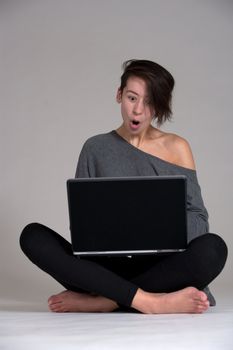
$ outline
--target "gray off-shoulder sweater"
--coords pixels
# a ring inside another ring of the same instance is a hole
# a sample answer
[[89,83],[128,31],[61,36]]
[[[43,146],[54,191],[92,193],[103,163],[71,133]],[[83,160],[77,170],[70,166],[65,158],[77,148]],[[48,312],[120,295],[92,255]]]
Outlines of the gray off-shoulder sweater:
[[120,136],[114,131],[91,137],[85,143],[80,154],[76,172],[76,177],[107,177],[142,176],[171,175],[185,175],[187,178],[187,194],[188,226],[188,242],[196,237],[209,231],[208,218],[208,214],[203,202],[200,187],[198,183],[196,171],[172,164],[157,157],[144,152],[133,146]]
[[[200,187],[198,183],[196,171],[173,164],[138,149],[119,136],[115,130],[111,132],[94,136],[88,139],[83,146],[79,158],[75,176],[83,178],[92,177],[107,177],[142,176],[171,175],[185,175],[187,178],[187,194],[188,226],[188,240],[189,242],[198,236],[209,232],[208,214],[203,202]],[[212,307],[216,304],[214,297],[207,286],[204,290]]]

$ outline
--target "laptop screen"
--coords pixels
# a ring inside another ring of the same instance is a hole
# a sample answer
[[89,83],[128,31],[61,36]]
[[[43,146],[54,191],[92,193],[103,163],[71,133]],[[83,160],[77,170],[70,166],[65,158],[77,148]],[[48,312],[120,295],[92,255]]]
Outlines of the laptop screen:
[[186,193],[186,178],[182,176],[158,176],[154,177],[108,178],[71,179],[67,181],[70,221],[71,236],[74,254],[91,254],[127,254],[152,253],[158,251],[167,251],[182,250],[186,248],[187,242]]

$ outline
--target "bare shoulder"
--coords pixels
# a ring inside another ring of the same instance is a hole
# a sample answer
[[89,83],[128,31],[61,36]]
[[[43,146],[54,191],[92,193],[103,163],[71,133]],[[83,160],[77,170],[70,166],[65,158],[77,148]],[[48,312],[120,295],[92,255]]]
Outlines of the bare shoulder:
[[166,146],[166,147],[174,156],[174,161],[177,165],[194,170],[195,170],[195,164],[194,159],[191,148],[187,140],[175,134],[171,133],[164,133],[164,138]]

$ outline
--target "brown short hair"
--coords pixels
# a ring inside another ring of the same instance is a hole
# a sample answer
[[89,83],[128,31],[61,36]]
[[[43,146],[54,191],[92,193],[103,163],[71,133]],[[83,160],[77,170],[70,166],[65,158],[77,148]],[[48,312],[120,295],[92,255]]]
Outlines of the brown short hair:
[[133,76],[139,77],[145,81],[148,91],[149,103],[155,111],[154,119],[156,120],[158,125],[163,124],[166,120],[170,120],[172,113],[171,109],[172,91],[174,87],[175,82],[173,76],[164,68],[158,64],[152,61],[146,60],[131,59],[123,63],[123,73],[121,77],[121,81],[120,90],[122,92],[126,85],[129,78]]

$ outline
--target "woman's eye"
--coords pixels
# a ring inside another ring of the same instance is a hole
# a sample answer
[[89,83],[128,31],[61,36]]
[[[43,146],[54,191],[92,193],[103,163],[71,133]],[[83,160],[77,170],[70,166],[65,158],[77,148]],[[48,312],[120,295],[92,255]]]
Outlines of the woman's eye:
[[128,96],[129,100],[133,102],[134,101],[136,100],[136,97],[132,96]]

